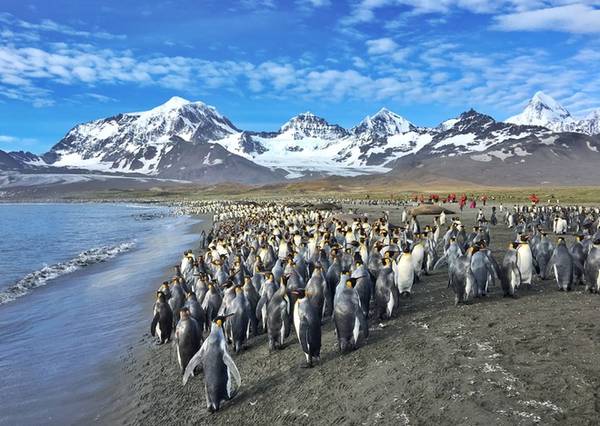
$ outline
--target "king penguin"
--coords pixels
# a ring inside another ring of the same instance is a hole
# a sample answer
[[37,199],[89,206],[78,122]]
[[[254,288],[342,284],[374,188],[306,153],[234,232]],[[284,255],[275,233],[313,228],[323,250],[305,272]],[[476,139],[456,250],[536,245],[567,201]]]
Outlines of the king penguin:
[[195,368],[201,364],[202,367],[205,385],[205,390],[207,409],[211,413],[219,410],[222,402],[230,400],[237,394],[241,385],[241,377],[237,367],[228,352],[222,325],[228,316],[218,316],[212,324],[210,334],[200,349],[189,362],[185,370],[183,378],[183,384],[185,385],[194,372]]
[[200,348],[202,343],[202,331],[200,326],[196,320],[190,314],[190,310],[185,307],[180,310],[180,319],[177,325],[175,336],[175,342],[177,351],[177,355],[182,374],[184,373],[186,367],[190,360]]
[[151,336],[158,336],[158,343],[162,344],[170,340],[170,338],[173,326],[173,313],[169,305],[166,301],[165,295],[161,292],[157,292],[157,300],[154,307],[154,316],[151,325]]
[[355,289],[355,280],[350,278],[345,281],[345,285],[340,283],[340,288],[335,296],[333,318],[340,352],[345,353],[358,347],[368,336],[368,324],[360,303],[359,295]]
[[294,318],[294,325],[298,339],[306,358],[306,363],[307,367],[313,367],[313,361],[319,361],[320,357],[321,341],[321,320],[315,307],[306,296],[308,295],[305,290],[300,289],[295,291],[297,298],[293,316]]

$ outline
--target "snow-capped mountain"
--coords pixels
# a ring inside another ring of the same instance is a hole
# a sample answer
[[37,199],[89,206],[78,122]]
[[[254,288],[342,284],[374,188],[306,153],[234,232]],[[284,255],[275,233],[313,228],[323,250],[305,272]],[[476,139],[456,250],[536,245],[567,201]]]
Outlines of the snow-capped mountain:
[[434,135],[431,142],[415,153],[394,161],[392,174],[403,179],[421,181],[429,179],[465,181],[488,185],[530,185],[551,184],[555,185],[578,184],[597,184],[600,178],[597,165],[600,161],[600,138],[579,133],[563,132],[556,132],[540,126],[528,126],[496,121],[491,117],[471,110],[462,114],[453,121],[451,127]]
[[319,175],[352,175],[387,172],[386,163],[402,155],[406,155],[431,140],[424,129],[419,129],[404,118],[386,109],[383,109],[371,117],[367,117],[358,125],[349,130],[345,129],[311,113],[304,113],[294,117],[284,124],[278,132],[244,132],[232,135],[218,142],[228,150],[264,166],[282,168],[288,172],[288,178]]
[[288,136],[296,140],[301,140],[307,138],[317,138],[325,140],[337,140],[345,137],[349,134],[345,129],[338,125],[329,123],[324,119],[315,115],[310,112],[306,112],[293,117],[280,127],[279,134]]
[[75,167],[114,172],[135,172],[149,174],[159,174],[158,163],[174,146],[173,138],[178,138],[176,143],[183,141],[209,142],[219,140],[228,135],[239,132],[228,119],[221,115],[216,109],[201,102],[190,102],[180,97],[173,97],[165,103],[148,111],[120,114],[116,116],[79,125],[70,130],[65,137],[44,156],[45,161],[55,167]]
[[530,100],[523,112],[507,119],[506,122],[521,125],[528,125],[545,127],[554,130],[560,131],[564,123],[572,123],[574,119],[568,111],[554,99],[539,90]]
[[181,179],[207,183],[228,181],[261,184],[289,179],[331,175],[352,175],[407,171],[424,167],[428,170],[441,164],[455,164],[458,158],[464,171],[487,164],[491,169],[519,165],[524,168],[543,157],[551,162],[558,158],[563,160],[577,158],[582,168],[591,161],[598,162],[600,134],[600,109],[583,120],[575,120],[567,110],[551,98],[539,92],[532,99],[523,113],[504,122],[495,121],[492,117],[470,110],[433,128],[418,127],[403,117],[384,108],[348,130],[308,112],[293,117],[274,132],[242,131],[213,107],[176,97],[149,111],[122,114],[78,125],[72,129],[44,156],[21,152],[5,153],[0,164],[0,170],[26,170],[29,174],[39,169],[46,173],[70,171],[133,174],[156,178]]
[[391,136],[417,130],[417,128],[409,121],[403,117],[385,108],[383,108],[372,116],[366,116],[360,124],[351,129],[351,133],[360,137],[366,137],[373,136],[384,137]]
[[582,119],[578,119],[572,116],[570,112],[554,99],[540,91],[533,96],[526,107],[523,112],[507,119],[506,122],[520,125],[541,126],[557,132],[573,132],[591,135],[600,134],[600,110],[593,111],[590,115]]
[[574,132],[582,133],[590,135],[600,135],[600,109],[590,112],[586,117],[581,120],[576,121],[568,130]]

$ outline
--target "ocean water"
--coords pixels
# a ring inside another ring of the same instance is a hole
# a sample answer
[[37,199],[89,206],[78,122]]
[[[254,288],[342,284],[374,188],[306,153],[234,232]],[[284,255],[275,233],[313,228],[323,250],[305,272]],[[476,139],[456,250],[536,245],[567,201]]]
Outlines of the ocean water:
[[0,399],[0,424],[81,424],[100,419],[113,402],[110,390],[119,371],[119,358],[130,344],[140,338],[149,328],[153,306],[148,306],[149,295],[155,291],[169,267],[179,260],[182,251],[195,245],[197,237],[190,232],[195,219],[170,216],[168,209],[159,207],[110,204],[0,204],[0,386],[3,395]]

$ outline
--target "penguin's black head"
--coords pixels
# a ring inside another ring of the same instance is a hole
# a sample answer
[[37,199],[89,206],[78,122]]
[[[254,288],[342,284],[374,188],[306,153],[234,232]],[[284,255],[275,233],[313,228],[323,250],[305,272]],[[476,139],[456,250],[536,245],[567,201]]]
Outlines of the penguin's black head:
[[189,309],[186,307],[185,307],[180,310],[180,319],[183,320],[187,319],[189,317],[190,313]]
[[348,278],[345,284],[347,288],[354,288],[356,284],[356,279],[354,278]]
[[234,314],[229,314],[225,315],[217,316],[213,321],[217,326],[221,327],[228,317],[232,316]]
[[517,249],[519,245],[519,243],[517,242],[512,242],[511,245],[513,249]]
[[196,300],[196,296],[195,292],[191,291],[193,292],[188,292],[187,295],[187,299],[190,300]]
[[408,244],[404,245],[403,249],[403,253],[409,253],[411,252],[410,248]]
[[157,300],[163,302],[165,301],[165,295],[162,291],[158,291],[157,294]]
[[600,245],[600,238],[596,238],[593,242],[594,245]]

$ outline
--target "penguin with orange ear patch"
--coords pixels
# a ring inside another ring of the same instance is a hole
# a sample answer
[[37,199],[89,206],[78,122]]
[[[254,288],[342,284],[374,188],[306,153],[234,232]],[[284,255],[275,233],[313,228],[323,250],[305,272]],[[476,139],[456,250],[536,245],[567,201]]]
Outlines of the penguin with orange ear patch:
[[299,341],[306,358],[306,366],[310,368],[313,366],[313,361],[320,361],[321,337],[321,319],[315,307],[308,298],[309,294],[303,289],[299,289],[293,291],[297,299],[296,300],[293,316],[294,327]]
[[160,291],[157,294],[157,300],[154,307],[154,316],[151,325],[151,336],[158,336],[158,344],[162,344],[169,341],[173,327],[173,313],[169,305],[166,300],[165,294]]
[[344,284],[340,284],[336,293],[334,304],[333,320],[338,341],[339,350],[343,353],[356,349],[364,342],[368,336],[368,324],[362,308],[359,295],[355,288],[356,280],[352,278],[347,278]]
[[232,399],[238,392],[241,385],[241,376],[236,366],[228,352],[223,329],[223,324],[230,315],[225,316],[217,316],[212,324],[210,334],[201,347],[188,363],[183,376],[183,384],[185,385],[190,377],[194,376],[194,370],[201,365],[205,384],[205,391],[207,406],[207,410],[212,413],[219,410],[222,403]]

